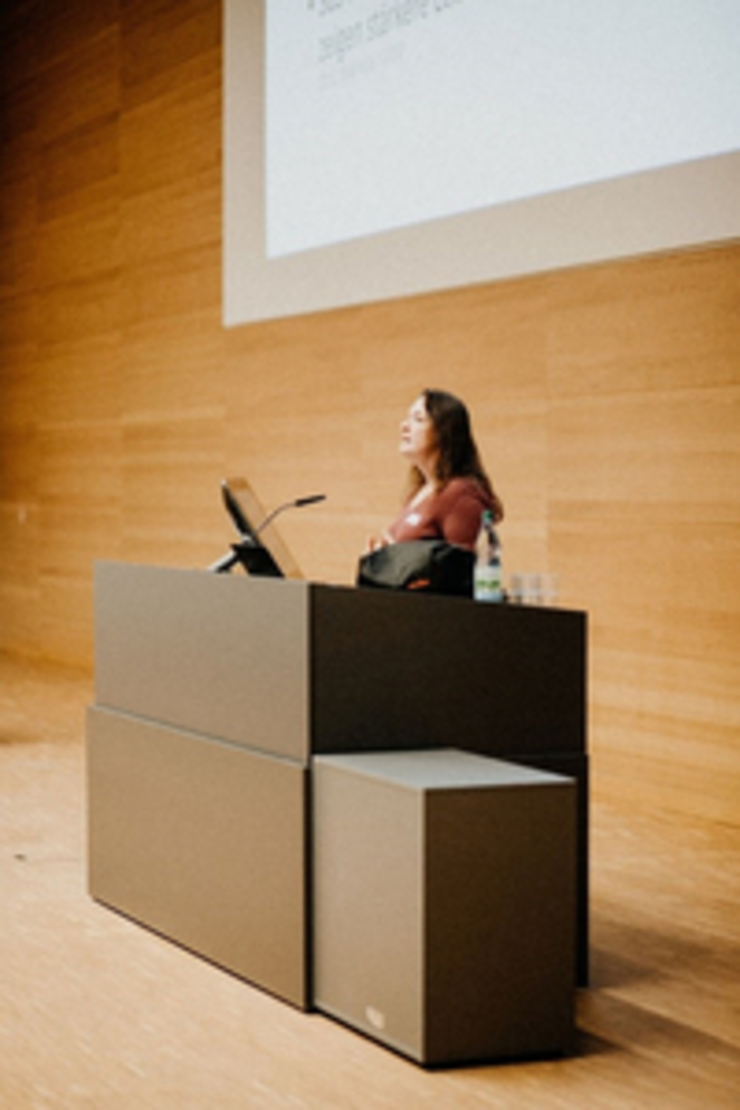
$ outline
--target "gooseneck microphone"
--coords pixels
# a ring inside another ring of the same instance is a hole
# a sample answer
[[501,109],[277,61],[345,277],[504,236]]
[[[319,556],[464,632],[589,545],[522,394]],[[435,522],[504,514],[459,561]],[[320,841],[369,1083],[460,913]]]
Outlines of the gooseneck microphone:
[[221,486],[223,501],[239,535],[239,542],[232,545],[232,550],[208,567],[209,572],[222,573],[230,571],[237,563],[244,562],[245,553],[250,549],[265,558],[256,561],[262,568],[261,573],[281,575],[280,571],[269,552],[258,542],[258,537],[279,514],[288,509],[299,508],[326,500],[326,494],[317,494],[304,496],[284,503],[268,514],[258,527],[254,528],[247,519],[239,502],[230,488],[227,481],[223,479]]
[[254,534],[255,538],[260,535],[265,528],[281,513],[289,508],[299,508],[326,500],[326,495],[322,494],[315,494],[306,496],[284,503],[270,513],[256,530]]

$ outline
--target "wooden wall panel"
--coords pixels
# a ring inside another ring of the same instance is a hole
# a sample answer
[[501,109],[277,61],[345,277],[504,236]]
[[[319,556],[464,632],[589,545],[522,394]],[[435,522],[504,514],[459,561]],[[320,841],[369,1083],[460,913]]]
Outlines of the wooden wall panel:
[[0,648],[90,666],[92,657],[92,565],[98,557],[203,567],[224,552],[233,532],[218,495],[223,475],[245,475],[269,509],[298,494],[324,492],[326,503],[282,517],[281,531],[308,577],[349,583],[366,538],[395,515],[405,475],[397,450],[399,421],[422,386],[435,385],[458,391],[470,403],[481,448],[508,510],[503,535],[506,572],[549,569],[560,573],[562,602],[587,608],[591,616],[591,733],[596,791],[736,823],[740,812],[739,700],[740,594],[740,247],[736,244],[617,263],[224,331],[221,324],[221,0],[14,1],[0,12],[0,451]]
[[736,820],[739,794],[732,753],[740,719],[740,675],[737,664],[740,594],[740,394],[738,390],[740,275],[736,250],[692,252],[564,276],[552,285],[550,545],[552,560],[570,569],[563,590],[591,611],[593,729],[603,739],[605,756],[598,765],[605,789],[617,789],[634,767],[633,793],[725,820]]

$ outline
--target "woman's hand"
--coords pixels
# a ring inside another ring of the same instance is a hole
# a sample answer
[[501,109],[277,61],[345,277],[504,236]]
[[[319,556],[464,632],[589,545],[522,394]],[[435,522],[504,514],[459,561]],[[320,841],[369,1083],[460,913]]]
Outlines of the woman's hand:
[[366,549],[365,553],[370,553],[380,549],[393,543],[394,541],[388,532],[384,531],[380,536],[371,535],[367,537],[366,545]]

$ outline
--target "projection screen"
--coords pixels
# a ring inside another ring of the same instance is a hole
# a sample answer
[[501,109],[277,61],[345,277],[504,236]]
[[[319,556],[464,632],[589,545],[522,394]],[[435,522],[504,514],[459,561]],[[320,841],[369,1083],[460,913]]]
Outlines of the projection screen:
[[740,4],[735,0],[224,0],[224,323],[228,326],[457,287],[581,264],[740,237]]

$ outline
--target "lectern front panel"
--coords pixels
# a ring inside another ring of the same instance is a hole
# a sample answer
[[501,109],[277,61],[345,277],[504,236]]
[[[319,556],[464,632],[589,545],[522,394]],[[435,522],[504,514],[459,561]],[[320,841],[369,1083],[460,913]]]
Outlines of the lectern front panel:
[[95,582],[96,654],[95,684],[97,704],[304,762],[308,757],[308,736],[307,585],[285,580],[260,579],[112,563],[98,563]]
[[311,595],[313,702],[312,748],[315,754],[454,746],[471,752],[508,757],[514,753],[584,752],[586,739],[585,616],[581,612],[518,606],[476,604],[467,599],[375,590],[336,590],[316,586]]
[[301,765],[103,709],[91,708],[88,715],[89,887],[93,897],[240,976],[302,1008],[307,1008],[306,935],[307,928],[306,825],[307,770]]

